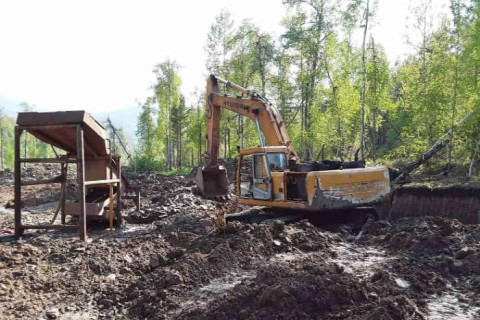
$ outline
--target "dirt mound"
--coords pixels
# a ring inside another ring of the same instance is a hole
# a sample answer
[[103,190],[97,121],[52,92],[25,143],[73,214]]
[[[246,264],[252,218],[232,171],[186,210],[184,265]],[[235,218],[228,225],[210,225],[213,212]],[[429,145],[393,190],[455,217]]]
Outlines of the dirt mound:
[[179,214],[183,215],[195,212],[199,213],[200,215],[217,210],[222,210],[226,212],[233,212],[240,209],[235,204],[236,198],[232,191],[224,196],[220,196],[213,199],[205,199],[200,196],[193,193],[191,188],[194,184],[194,178],[192,175],[184,176],[165,176],[160,174],[148,173],[136,173],[130,172],[126,174],[130,182],[131,186],[140,190],[142,198],[142,209],[139,211],[133,211],[129,213],[126,219],[131,223],[152,223],[164,219],[169,216]]
[[[209,289],[215,281],[222,283],[219,279],[230,277],[231,283],[225,287],[233,286],[238,282],[251,276],[263,262],[268,260],[277,255],[295,252],[302,252],[299,247],[314,249],[310,246],[302,245],[312,241],[316,243],[315,250],[325,251],[328,256],[327,249],[334,236],[324,234],[308,223],[300,224],[296,227],[286,226],[280,223],[273,226],[248,225],[237,222],[230,224],[225,235],[219,236],[195,237],[195,233],[202,226],[189,223],[191,230],[177,233],[173,232],[179,224],[185,225],[185,221],[177,220],[165,227],[166,239],[176,247],[175,251],[169,255],[175,259],[168,260],[168,255],[159,259],[168,262],[165,268],[158,268],[134,286],[143,288],[134,299],[132,312],[128,315],[132,318],[157,318],[159,314],[165,314],[171,316],[179,316],[192,307],[192,297],[199,292],[205,292],[201,298],[206,300],[215,299],[216,294],[224,289],[220,284],[217,291],[209,295]],[[303,232],[295,232],[297,227],[302,228]],[[204,225],[204,232],[208,230],[208,226]],[[187,311],[185,317],[190,318]]]
[[393,200],[389,213],[389,219],[396,219],[402,217],[410,217],[433,216],[447,217],[451,219],[457,219],[464,223],[472,224],[476,224],[480,223],[480,218],[478,214],[480,207],[479,187],[471,185],[464,185],[455,187],[437,187],[433,188],[424,186],[404,186],[395,190],[392,198]]
[[385,319],[423,318],[422,314],[411,300],[406,297],[394,281],[384,281],[360,280],[356,275],[347,273],[337,264],[327,262],[324,258],[313,256],[302,261],[287,261],[277,262],[260,269],[256,277],[242,282],[235,289],[226,299],[214,301],[208,310],[197,310],[184,314],[179,318],[188,319],[194,318],[205,319],[310,319],[316,318],[327,319],[379,319],[379,314]]
[[[405,218],[389,222],[379,221],[366,228],[359,240],[360,243],[383,248],[395,253],[399,258],[391,261],[391,269],[409,284],[417,297],[427,301],[432,299],[432,295],[444,296],[446,291],[452,295],[452,300],[458,300],[463,308],[470,308],[475,305],[474,314],[480,315],[480,250],[480,225],[464,225],[458,221],[439,217],[424,217],[420,218]],[[472,305],[465,301],[477,301]]]
[[[233,196],[206,200],[192,193],[193,176],[165,176],[149,173],[126,173],[142,193],[142,211],[123,211],[128,216],[126,225],[112,232],[91,225],[89,229],[90,243],[78,242],[75,232],[48,231],[30,232],[21,243],[12,242],[12,235],[0,236],[0,308],[5,319],[31,318],[86,319],[365,319],[474,319],[480,316],[479,226],[463,224],[455,220],[436,217],[405,218],[394,221],[369,221],[358,235],[343,227],[333,233],[314,226],[305,220],[287,225],[278,221],[270,225],[235,222],[228,223],[224,233],[217,234],[211,221],[215,214],[239,211]],[[13,226],[13,212],[0,212],[0,226]],[[49,186],[34,187],[24,199],[44,194],[48,197]],[[27,212],[24,219],[47,216]]]

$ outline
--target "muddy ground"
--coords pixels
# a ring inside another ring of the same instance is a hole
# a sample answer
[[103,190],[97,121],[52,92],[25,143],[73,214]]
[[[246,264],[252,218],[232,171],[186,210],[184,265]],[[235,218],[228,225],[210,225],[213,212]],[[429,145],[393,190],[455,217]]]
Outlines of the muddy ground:
[[[0,319],[480,319],[480,227],[438,217],[403,218],[392,221],[368,221],[360,232],[353,232],[348,226],[318,227],[306,220],[287,225],[278,221],[267,225],[232,222],[218,235],[211,221],[218,213],[231,213],[244,209],[235,205],[235,197],[231,195],[213,200],[205,200],[191,193],[192,177],[166,177],[156,174],[129,174],[130,181],[141,188],[143,209],[136,213],[133,203],[125,202],[126,225],[113,231],[105,230],[105,225],[89,224],[90,242],[78,241],[75,232],[55,231],[28,231],[22,241],[16,243],[8,232],[13,228],[13,210],[7,208],[13,199],[11,172],[0,175],[0,227],[4,233],[0,234]],[[56,205],[57,190],[53,186],[41,187],[27,187],[24,192],[25,220],[36,223],[49,220]],[[32,168],[30,175],[41,176],[50,173]]]

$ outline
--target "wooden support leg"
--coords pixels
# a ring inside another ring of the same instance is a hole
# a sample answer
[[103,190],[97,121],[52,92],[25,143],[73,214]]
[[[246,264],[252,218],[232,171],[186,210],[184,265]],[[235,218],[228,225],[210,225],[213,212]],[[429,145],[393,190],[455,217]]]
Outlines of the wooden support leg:
[[66,224],[65,201],[66,203],[66,188],[68,172],[68,159],[69,155],[67,153],[65,162],[62,166],[62,171],[63,179],[62,189],[61,206],[61,224]]
[[112,182],[109,186],[109,223],[110,231],[114,230],[113,229],[113,219],[114,215],[113,204],[113,186]]
[[79,221],[78,230],[79,236],[81,240],[85,241],[87,240],[86,221],[86,216],[85,193],[85,174],[84,141],[84,134],[82,126],[77,126],[76,130],[77,146],[77,176],[78,192],[79,214]]
[[117,224],[118,226],[122,225],[121,208],[121,198],[122,180],[121,165],[120,156],[118,156],[117,161],[118,170],[117,172],[119,181],[117,185],[116,204],[117,204],[116,211],[116,216]]
[[15,154],[14,169],[14,180],[15,188],[14,192],[15,210],[14,222],[15,226],[15,239],[18,240],[21,238],[23,231],[21,224],[21,174],[20,151],[20,141],[23,130],[15,126],[15,133],[14,150]]
[[140,190],[136,190],[136,197],[135,202],[137,210],[138,211],[140,211],[141,207],[140,206],[141,198],[140,194]]

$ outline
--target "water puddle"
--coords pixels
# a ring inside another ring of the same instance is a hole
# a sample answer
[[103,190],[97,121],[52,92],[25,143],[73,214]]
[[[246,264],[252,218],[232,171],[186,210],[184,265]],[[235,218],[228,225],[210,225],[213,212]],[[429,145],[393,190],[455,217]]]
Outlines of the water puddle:
[[150,233],[157,229],[156,228],[155,226],[151,224],[127,224],[123,226],[125,227],[120,228],[117,236],[120,237],[128,238]]
[[[330,261],[338,264],[343,267],[345,272],[353,273],[357,276],[362,277],[367,277],[373,275],[377,266],[383,265],[390,261],[394,260],[399,258],[394,256],[390,256],[383,250],[372,248],[361,248],[355,247],[347,243],[342,243],[335,246],[335,251],[338,255],[337,258],[330,259]],[[408,288],[409,284],[405,281],[398,278],[397,284],[401,287],[406,285]]]
[[219,295],[232,289],[246,279],[252,279],[256,277],[256,271],[253,270],[249,271],[243,271],[226,274],[224,277],[213,279],[211,282],[195,291],[189,299],[181,303],[176,315],[178,315],[185,311],[204,308],[211,302],[217,299]]
[[9,213],[14,211],[11,209],[6,209],[5,207],[1,206],[0,207],[0,214],[4,214]]
[[280,253],[275,255],[271,257],[269,261],[272,262],[287,262],[301,260],[308,258],[309,258],[315,255],[315,252],[304,253],[302,252],[298,252],[294,253]]
[[239,273],[229,274],[222,278],[218,278],[213,280],[205,286],[199,289],[200,291],[208,293],[214,293],[216,294],[233,289],[236,285],[240,283],[245,279],[253,279],[256,275],[256,271],[248,271]]
[[478,319],[478,312],[480,311],[480,307],[472,306],[467,303],[460,301],[462,300],[467,301],[471,299],[462,299],[465,295],[457,291],[450,286],[450,290],[448,293],[441,295],[435,295],[431,297],[431,301],[427,305],[429,312],[429,320],[441,320],[445,319],[454,320],[471,320]]

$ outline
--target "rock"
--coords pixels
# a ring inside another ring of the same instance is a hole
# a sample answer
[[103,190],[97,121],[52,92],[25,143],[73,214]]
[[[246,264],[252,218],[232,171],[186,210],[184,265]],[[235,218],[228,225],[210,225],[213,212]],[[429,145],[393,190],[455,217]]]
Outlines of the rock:
[[154,255],[150,257],[150,262],[149,264],[152,269],[157,268],[159,265],[160,267],[160,262],[158,256],[156,255]]
[[184,279],[183,278],[179,272],[174,270],[168,270],[164,275],[161,281],[161,285],[163,288],[167,288],[183,283]]
[[279,233],[283,232],[285,229],[285,223],[283,221],[279,220],[274,220],[273,224],[273,228],[274,232]]
[[475,253],[475,249],[474,249],[470,247],[463,247],[463,248],[455,253],[454,258],[459,260],[464,258],[474,253]]
[[186,250],[182,248],[173,248],[172,250],[167,253],[167,257],[171,259],[177,259],[181,257],[185,252]]
[[160,266],[164,266],[167,265],[168,260],[162,255],[157,254],[159,255],[153,254],[155,255],[151,255],[149,264],[152,269],[154,269]]
[[132,263],[133,261],[131,257],[127,254],[124,256],[124,260],[128,263]]
[[59,317],[60,313],[58,309],[57,308],[53,308],[51,309],[47,311],[46,310],[46,315],[48,319],[57,319]]
[[456,261],[451,265],[449,266],[452,273],[456,273],[457,274],[461,273],[464,268],[464,264],[465,265],[462,261]]
[[286,287],[279,285],[275,285],[277,286],[272,286],[268,287],[264,290],[263,291],[257,299],[257,303],[261,306],[265,306],[274,305],[280,300],[289,296],[289,292]]

